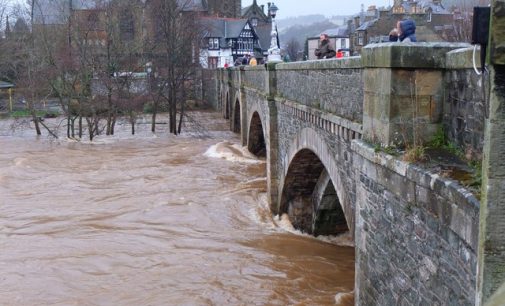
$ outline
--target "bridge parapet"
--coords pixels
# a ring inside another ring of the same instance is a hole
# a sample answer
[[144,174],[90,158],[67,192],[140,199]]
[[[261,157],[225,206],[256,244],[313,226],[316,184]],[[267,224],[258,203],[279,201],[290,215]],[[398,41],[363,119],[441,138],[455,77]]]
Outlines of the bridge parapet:
[[337,116],[359,124],[362,124],[363,108],[363,82],[362,77],[363,71],[360,57],[353,57],[346,59],[339,59],[319,61],[313,61],[279,64],[275,67],[277,75],[277,97],[283,99],[301,104],[316,110]]
[[242,85],[251,88],[255,89],[266,94],[269,90],[268,76],[266,73],[266,66],[256,66],[254,67],[246,67],[242,68],[243,70],[243,80]]
[[388,43],[384,44],[370,45],[363,48],[364,84],[364,138],[380,143],[385,146],[409,143],[422,143],[431,139],[436,132],[442,120],[444,92],[444,75],[446,64],[446,54],[450,51],[468,46],[468,44],[454,43],[413,43],[409,44]]

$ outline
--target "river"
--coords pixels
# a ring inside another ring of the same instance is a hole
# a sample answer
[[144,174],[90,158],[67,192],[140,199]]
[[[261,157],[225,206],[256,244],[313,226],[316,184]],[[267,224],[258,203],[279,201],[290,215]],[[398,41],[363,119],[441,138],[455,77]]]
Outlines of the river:
[[[129,126],[118,126],[118,134],[113,137],[99,136],[93,143],[68,140],[52,140],[47,137],[36,138],[33,131],[24,129],[29,122],[14,125],[5,119],[0,125],[0,305],[352,305],[352,292],[354,284],[354,247],[342,246],[349,239],[326,237],[316,239],[293,230],[286,219],[271,216],[266,199],[265,161],[252,156],[239,146],[238,136],[227,131],[227,123],[214,113],[196,113],[192,116],[203,126],[187,124],[184,135],[174,137],[163,131],[166,125],[159,125],[160,131],[155,137],[148,132],[149,124],[139,124],[136,136],[128,136]],[[339,292],[343,298],[338,304],[335,297]]]

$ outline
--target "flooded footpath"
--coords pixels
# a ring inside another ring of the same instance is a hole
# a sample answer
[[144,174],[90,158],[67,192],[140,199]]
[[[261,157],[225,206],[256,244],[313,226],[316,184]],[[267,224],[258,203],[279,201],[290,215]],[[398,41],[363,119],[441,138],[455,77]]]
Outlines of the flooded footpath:
[[[128,134],[129,125],[118,125],[118,134],[112,137],[100,136],[92,142],[62,139],[36,138],[33,131],[20,128],[7,121],[0,123],[0,275],[0,305],[351,305],[354,282],[354,247],[345,246],[347,237],[317,239],[294,231],[286,218],[271,216],[266,199],[265,161],[257,158],[240,146],[238,136],[227,130],[227,123],[216,113],[194,113],[198,126],[188,124],[182,136],[170,136],[164,129],[166,125],[160,124],[156,136],[149,132],[150,126],[147,121],[140,121],[135,137]],[[344,293],[343,298],[336,302],[337,293]]]

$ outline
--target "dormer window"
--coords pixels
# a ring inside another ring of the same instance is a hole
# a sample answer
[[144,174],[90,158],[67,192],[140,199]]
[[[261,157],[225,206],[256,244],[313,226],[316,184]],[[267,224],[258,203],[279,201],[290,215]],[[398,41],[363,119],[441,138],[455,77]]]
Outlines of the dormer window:
[[125,10],[121,13],[119,22],[121,39],[124,41],[130,41],[134,39],[134,33],[135,29],[134,22],[134,17],[132,12],[128,10]]
[[220,46],[219,45],[219,38],[209,38],[209,47],[208,45],[209,50],[219,50]]
[[251,23],[253,27],[257,27],[258,25],[258,18],[252,18],[251,21]]

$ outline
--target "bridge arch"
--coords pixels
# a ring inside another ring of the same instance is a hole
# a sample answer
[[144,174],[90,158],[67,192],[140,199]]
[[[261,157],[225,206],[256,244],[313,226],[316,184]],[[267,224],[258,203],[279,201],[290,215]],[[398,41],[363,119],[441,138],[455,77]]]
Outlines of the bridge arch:
[[225,119],[229,119],[230,117],[230,112],[231,106],[230,101],[229,92],[226,92],[226,98],[225,102],[224,117]]
[[239,99],[237,98],[234,105],[233,111],[232,124],[232,128],[233,132],[238,133],[242,132],[241,131],[241,104]]
[[283,162],[284,171],[279,184],[280,196],[278,207],[279,214],[287,213],[295,227],[305,232],[316,235],[325,234],[337,234],[349,231],[354,238],[354,210],[351,205],[347,191],[345,187],[334,155],[322,137],[313,128],[304,128],[296,135],[287,151],[287,155]]
[[247,137],[247,142],[248,150],[252,153],[259,157],[266,157],[267,152],[266,145],[264,123],[258,111],[254,111],[249,120],[248,121],[248,126],[249,128]]

